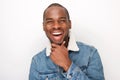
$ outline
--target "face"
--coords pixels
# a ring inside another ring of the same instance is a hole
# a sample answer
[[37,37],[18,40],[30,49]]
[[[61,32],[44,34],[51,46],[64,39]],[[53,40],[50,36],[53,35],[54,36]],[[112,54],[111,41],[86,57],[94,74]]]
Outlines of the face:
[[51,43],[60,44],[64,41],[68,42],[69,32],[70,27],[71,29],[71,22],[72,21],[68,20],[68,17],[65,11],[62,7],[54,6],[55,7],[51,7],[46,10],[44,19],[43,24],[43,28],[47,36],[51,42]]

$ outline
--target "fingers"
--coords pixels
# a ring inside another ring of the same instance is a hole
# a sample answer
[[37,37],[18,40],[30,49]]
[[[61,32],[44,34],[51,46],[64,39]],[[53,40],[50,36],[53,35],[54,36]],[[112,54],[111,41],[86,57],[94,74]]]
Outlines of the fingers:
[[65,46],[65,41],[63,41],[61,45],[60,45],[53,43],[51,45],[52,48],[55,48],[59,46]]
[[58,45],[53,43],[51,45],[52,48],[56,48]]
[[56,48],[61,48],[59,47],[65,48],[65,41],[62,41],[64,42],[60,45],[59,45],[52,43],[51,46],[51,50],[52,52],[55,51]]
[[65,46],[65,41],[63,41],[63,44],[62,42],[61,46]]
[[51,48],[51,52],[55,51],[55,48]]

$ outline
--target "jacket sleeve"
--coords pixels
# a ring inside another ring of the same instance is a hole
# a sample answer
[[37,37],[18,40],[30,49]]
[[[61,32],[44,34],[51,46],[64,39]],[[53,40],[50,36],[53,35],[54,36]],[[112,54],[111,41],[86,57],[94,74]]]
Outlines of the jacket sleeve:
[[91,56],[90,54],[89,61],[87,67],[83,68],[85,67],[81,68],[77,66],[77,65],[72,62],[72,63],[67,73],[67,79],[70,80],[105,80],[104,77],[103,68],[101,60],[99,55],[96,49],[92,54]]
[[33,57],[30,68],[29,76],[29,80],[39,80],[39,72],[37,70],[36,62],[34,58],[35,57]]

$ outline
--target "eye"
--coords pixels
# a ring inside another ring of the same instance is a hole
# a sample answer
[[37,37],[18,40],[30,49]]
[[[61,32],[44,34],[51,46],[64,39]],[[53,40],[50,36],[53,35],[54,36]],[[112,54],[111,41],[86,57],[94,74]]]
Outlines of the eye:
[[46,20],[46,24],[52,24],[54,22],[52,20],[48,20],[47,22]]
[[66,20],[64,19],[62,19],[58,22],[61,23],[66,23]]

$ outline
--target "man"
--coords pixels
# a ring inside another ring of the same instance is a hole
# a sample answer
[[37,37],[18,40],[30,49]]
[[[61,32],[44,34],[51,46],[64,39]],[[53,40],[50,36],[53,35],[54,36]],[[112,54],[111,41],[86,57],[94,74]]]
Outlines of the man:
[[46,8],[43,15],[43,28],[47,36],[50,41],[50,43],[44,50],[33,57],[30,70],[29,79],[30,80],[104,80],[104,76],[102,63],[99,55],[96,48],[95,50],[95,48],[77,41],[76,42],[70,31],[71,27],[71,21],[67,9],[61,5],[57,3],[53,3]]

